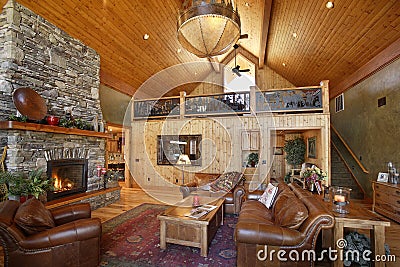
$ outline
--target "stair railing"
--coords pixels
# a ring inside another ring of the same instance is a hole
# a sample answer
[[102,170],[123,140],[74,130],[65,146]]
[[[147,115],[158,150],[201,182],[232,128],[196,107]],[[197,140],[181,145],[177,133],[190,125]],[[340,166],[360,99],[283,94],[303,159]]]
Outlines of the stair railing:
[[[337,136],[345,147],[352,157],[357,164],[360,168],[365,174],[369,174],[369,172],[360,161],[356,155],[354,153],[349,146],[338,132],[335,127],[331,124],[331,128],[333,131]],[[338,150],[339,149],[336,149],[341,156],[342,156]]]

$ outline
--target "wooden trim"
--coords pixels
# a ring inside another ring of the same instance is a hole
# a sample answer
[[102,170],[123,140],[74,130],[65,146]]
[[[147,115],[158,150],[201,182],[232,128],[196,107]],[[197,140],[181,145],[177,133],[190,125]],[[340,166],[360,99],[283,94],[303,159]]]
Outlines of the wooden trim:
[[123,124],[119,124],[110,122],[107,122],[106,125],[107,126],[115,127],[124,128],[124,125]]
[[339,138],[342,142],[346,148],[352,156],[353,158],[357,163],[364,173],[369,174],[369,172],[358,159],[354,153],[349,146],[338,132],[333,125],[334,124],[331,124],[331,128]]
[[111,135],[107,133],[98,132],[73,128],[67,128],[55,126],[46,125],[33,123],[29,123],[13,121],[0,121],[0,130],[16,130],[35,131],[52,133],[67,134],[84,136],[104,138],[111,138]]
[[114,75],[110,74],[103,70],[100,70],[100,79],[101,83],[117,91],[127,95],[129,96],[133,96],[135,92],[136,91],[134,87],[120,80],[116,77]]
[[272,1],[274,0],[265,0],[267,1],[262,1],[263,3],[262,5],[264,6],[263,11],[261,27],[259,55],[259,66],[258,66],[260,69],[264,67],[264,63],[266,60],[266,53],[268,37],[269,27],[271,17]]
[[400,38],[393,43],[363,66],[356,71],[330,90],[330,99],[332,99],[374,74],[400,57]]

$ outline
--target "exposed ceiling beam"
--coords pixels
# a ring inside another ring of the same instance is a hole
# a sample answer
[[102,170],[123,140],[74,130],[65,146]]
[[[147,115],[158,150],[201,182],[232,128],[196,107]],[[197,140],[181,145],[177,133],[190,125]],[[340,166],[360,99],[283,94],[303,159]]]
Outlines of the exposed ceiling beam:
[[262,19],[260,40],[259,61],[259,68],[263,68],[265,60],[266,55],[267,43],[269,27],[271,15],[272,1],[274,0],[267,0],[265,1],[261,1],[265,3],[264,4],[263,18]]
[[134,92],[135,92],[135,88],[128,84],[118,79],[117,77],[102,70],[100,70],[100,82],[105,85],[112,88],[113,89],[129,96],[133,96]]
[[400,57],[400,38],[393,43],[368,62],[363,66],[340,82],[336,87],[330,88],[330,99],[335,97],[349,89],[372,75],[378,71],[391,63],[395,60]]

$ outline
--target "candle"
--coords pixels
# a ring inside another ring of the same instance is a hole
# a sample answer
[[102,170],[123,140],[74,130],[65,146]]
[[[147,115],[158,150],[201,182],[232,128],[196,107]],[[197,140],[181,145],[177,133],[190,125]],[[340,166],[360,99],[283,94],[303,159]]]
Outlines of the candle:
[[341,195],[335,195],[334,197],[334,201],[337,202],[345,202],[345,196]]

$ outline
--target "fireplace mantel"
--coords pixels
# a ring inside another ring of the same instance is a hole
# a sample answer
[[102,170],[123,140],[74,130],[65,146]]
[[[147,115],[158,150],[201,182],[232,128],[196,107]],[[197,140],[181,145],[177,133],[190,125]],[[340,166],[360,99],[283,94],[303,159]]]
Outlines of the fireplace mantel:
[[96,132],[94,131],[84,130],[73,128],[67,128],[55,126],[40,124],[23,122],[11,121],[0,121],[0,130],[20,130],[35,131],[52,133],[69,134],[75,135],[95,137],[104,138],[112,138],[112,135],[108,133]]

